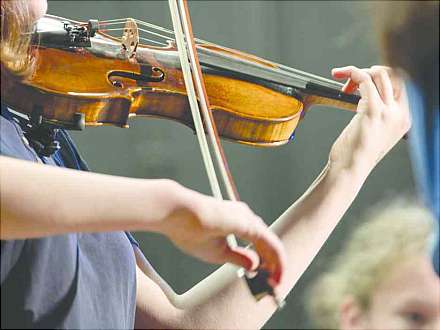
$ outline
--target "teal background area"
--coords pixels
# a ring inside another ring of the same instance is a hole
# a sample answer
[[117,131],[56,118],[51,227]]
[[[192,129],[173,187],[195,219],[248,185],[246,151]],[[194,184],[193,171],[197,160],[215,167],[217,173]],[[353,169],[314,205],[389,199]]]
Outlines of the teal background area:
[[[375,34],[368,6],[374,6],[374,2],[314,1],[191,1],[190,8],[195,35],[203,39],[260,56],[301,70],[328,77],[332,67],[352,64],[363,68],[380,63]],[[230,166],[242,199],[269,224],[297,199],[313,181],[325,164],[332,144],[353,115],[349,112],[323,107],[312,108],[297,130],[295,140],[290,144],[276,148],[258,149],[228,142],[223,143]],[[209,193],[209,187],[196,139],[192,131],[181,124],[167,120],[138,118],[131,121],[129,130],[113,127],[89,128],[82,132],[74,132],[73,137],[92,169],[96,172],[140,178],[171,178],[186,186],[204,193]],[[326,265],[341,246],[352,228],[361,222],[361,214],[380,201],[402,193],[412,196],[414,191],[406,143],[402,140],[375,169],[344,218],[288,297],[286,307],[275,314],[265,328],[295,328],[302,329],[310,327],[304,308],[307,284],[322,272]],[[167,1],[49,1],[49,13],[78,20],[132,17],[171,28]],[[214,270],[216,266],[207,265],[181,253],[166,238],[146,233],[135,233],[144,253],[159,272],[177,292],[184,292]]]

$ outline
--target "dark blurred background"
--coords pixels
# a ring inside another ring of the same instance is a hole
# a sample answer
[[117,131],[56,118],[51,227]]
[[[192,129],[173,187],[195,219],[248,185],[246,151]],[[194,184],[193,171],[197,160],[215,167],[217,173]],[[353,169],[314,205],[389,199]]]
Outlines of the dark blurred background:
[[[371,14],[374,10],[374,2],[324,1],[191,1],[190,8],[194,31],[199,38],[244,51],[305,71],[328,77],[332,67],[352,64],[361,67],[367,67],[380,62]],[[227,142],[223,144],[242,199],[270,224],[305,191],[326,163],[330,147],[352,116],[349,112],[318,106],[309,112],[297,131],[295,140],[288,145],[276,148],[260,149]],[[83,132],[73,133],[74,138],[93,171],[110,174],[141,178],[170,178],[201,192],[209,193],[209,188],[196,139],[191,130],[175,122],[156,119],[133,119],[128,130],[112,127],[88,128]],[[351,229],[360,223],[362,213],[380,201],[402,193],[412,196],[414,190],[405,142],[400,142],[374,171],[350,209],[319,254],[288,297],[287,306],[266,324],[266,328],[309,328],[310,324],[305,313],[303,300],[308,283],[318,276],[341,246]],[[132,17],[170,28],[171,24],[167,1],[49,1],[49,13],[78,20]],[[137,233],[137,237],[145,254],[163,277],[179,292],[185,291],[217,268],[203,263],[182,254],[165,239],[156,235]]]

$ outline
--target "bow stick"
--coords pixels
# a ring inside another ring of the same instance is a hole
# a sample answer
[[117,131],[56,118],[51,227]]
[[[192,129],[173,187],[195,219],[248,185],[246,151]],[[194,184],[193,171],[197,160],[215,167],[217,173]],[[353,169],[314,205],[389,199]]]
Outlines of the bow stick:
[[[217,166],[220,172],[223,185],[230,200],[235,201],[239,201],[239,196],[230,171],[219,137],[209,103],[204,83],[203,76],[194,39],[188,7],[187,0],[169,0],[170,9],[174,30],[176,43],[188,97],[197,137],[201,151],[202,156],[212,192],[214,196],[219,199],[223,199],[222,193],[213,162],[209,145],[206,136],[207,133],[212,151],[214,154]],[[267,295],[273,296],[278,306],[282,306],[283,302],[277,299],[272,288],[267,282],[269,274],[265,270],[261,270],[251,276],[246,273],[246,280],[249,288],[254,297],[258,300]],[[232,234],[227,236],[227,242],[232,249],[238,245],[235,238]],[[239,274],[240,278],[245,272],[241,268]],[[205,133],[204,123],[207,130]]]

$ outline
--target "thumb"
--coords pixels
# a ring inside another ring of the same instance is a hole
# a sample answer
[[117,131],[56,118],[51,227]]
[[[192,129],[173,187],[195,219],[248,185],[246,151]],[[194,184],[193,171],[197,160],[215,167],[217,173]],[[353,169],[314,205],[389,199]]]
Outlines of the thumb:
[[228,245],[226,249],[224,254],[225,262],[233,263],[242,267],[249,271],[257,269],[259,265],[259,258],[256,252],[251,249],[247,249],[243,247],[238,246],[233,248]]

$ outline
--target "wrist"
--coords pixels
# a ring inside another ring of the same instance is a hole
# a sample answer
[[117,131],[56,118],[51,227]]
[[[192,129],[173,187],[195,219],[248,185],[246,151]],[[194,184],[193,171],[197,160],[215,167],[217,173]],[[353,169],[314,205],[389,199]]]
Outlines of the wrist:
[[365,182],[371,170],[369,167],[360,165],[356,166],[345,167],[335,163],[329,161],[326,166],[325,177],[324,181],[325,181],[327,185],[337,189],[337,191],[344,191],[344,194],[355,195],[357,194]]
[[157,180],[151,180],[145,187],[144,196],[152,196],[152,202],[149,210],[147,209],[145,213],[149,213],[142,220],[143,230],[155,232],[168,236],[169,232],[174,224],[171,224],[171,220],[175,218],[174,215],[180,212],[187,212],[191,203],[191,199],[189,195],[191,190],[170,179],[161,179]]
[[344,164],[330,158],[326,166],[326,172],[329,177],[338,179],[338,181],[347,179],[354,182],[358,182],[363,183],[374,168],[376,164],[372,164],[359,156],[358,159],[354,160],[348,164]]

